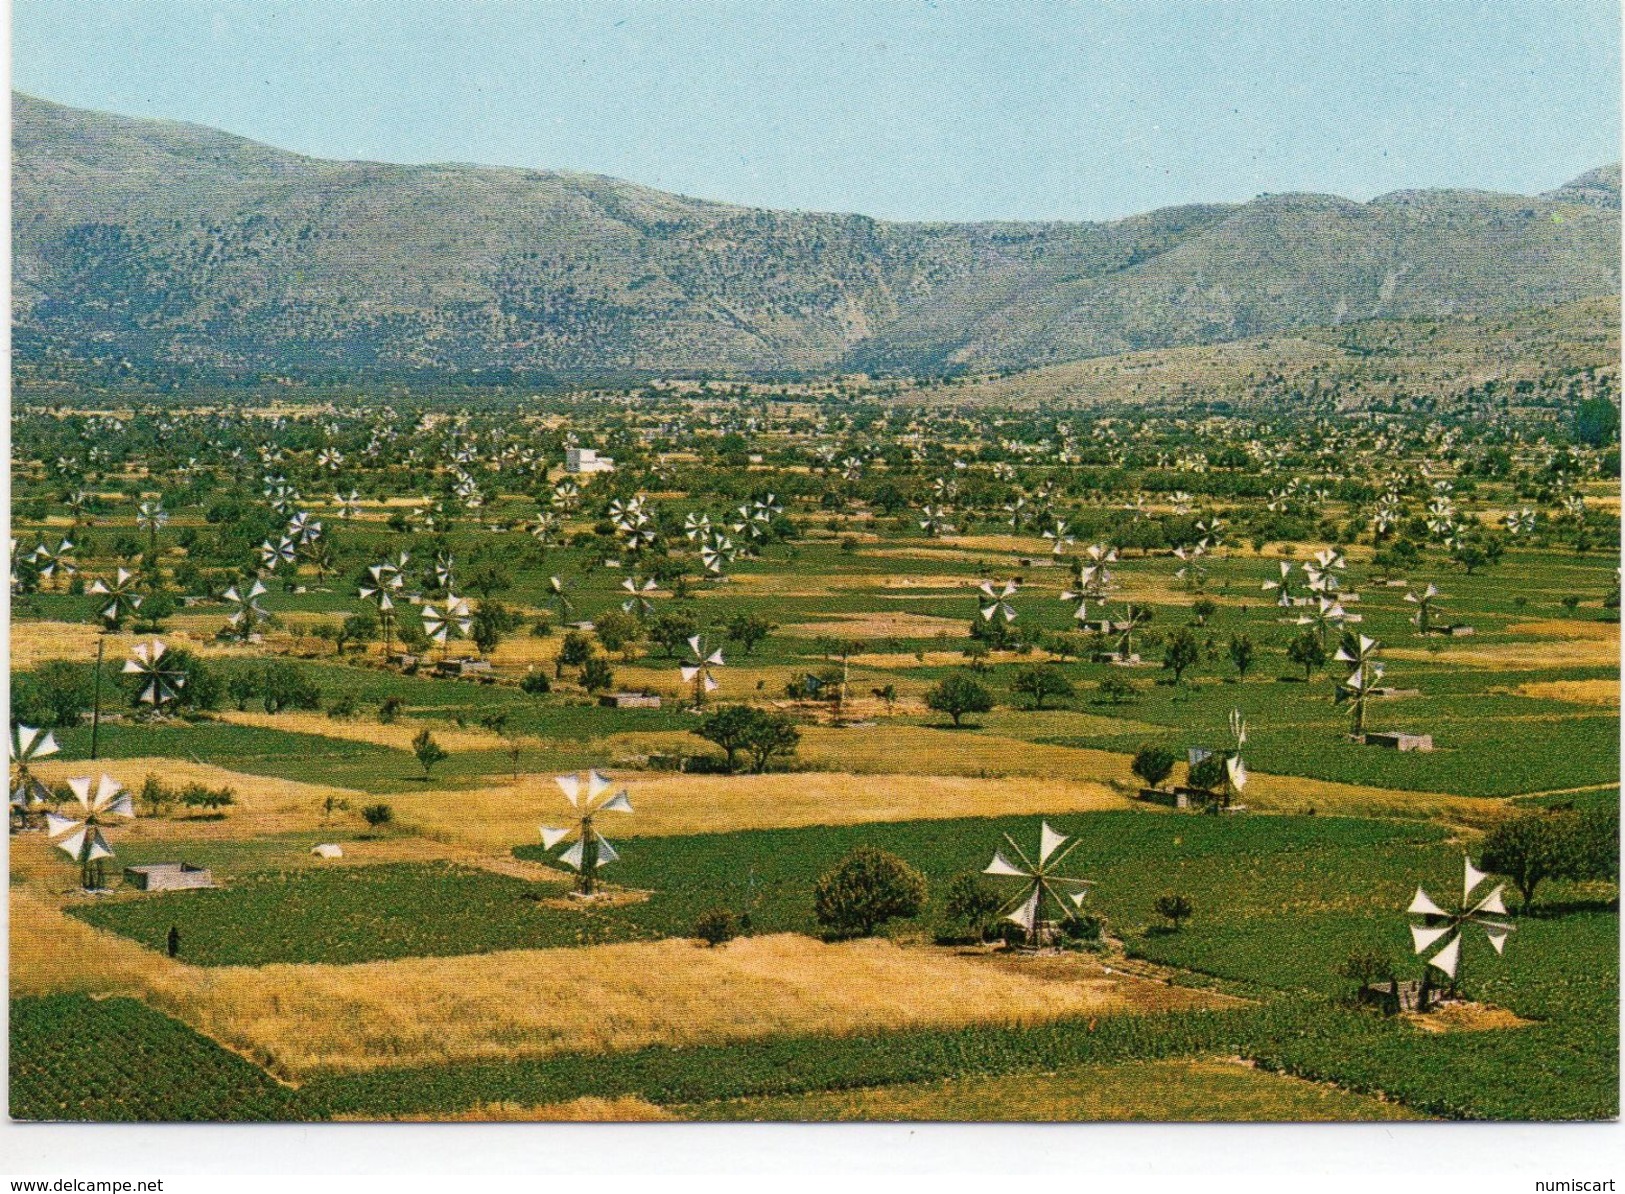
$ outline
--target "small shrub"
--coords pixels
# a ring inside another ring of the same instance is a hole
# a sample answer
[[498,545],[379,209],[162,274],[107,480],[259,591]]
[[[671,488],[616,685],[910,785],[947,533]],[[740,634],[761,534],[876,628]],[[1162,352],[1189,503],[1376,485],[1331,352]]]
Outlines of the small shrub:
[[361,815],[368,825],[375,829],[380,829],[392,823],[394,819],[393,808],[387,803],[381,802],[364,806],[361,810]]
[[344,693],[333,698],[329,703],[327,711],[327,717],[337,720],[354,718],[358,712],[358,703],[356,697],[350,693]]
[[693,936],[714,947],[718,946],[738,936],[738,921],[733,912],[723,908],[714,908],[702,913],[696,920],[693,930]]
[[998,894],[980,875],[969,873],[955,877],[945,892],[944,913],[953,926],[964,928],[977,939],[986,936],[1002,903]]
[[534,670],[527,673],[520,682],[520,689],[528,695],[545,695],[551,691],[551,681],[544,672]]
[[1158,896],[1153,904],[1155,912],[1170,922],[1173,930],[1178,932],[1181,921],[1190,917],[1194,911],[1191,899],[1185,895],[1169,893]]

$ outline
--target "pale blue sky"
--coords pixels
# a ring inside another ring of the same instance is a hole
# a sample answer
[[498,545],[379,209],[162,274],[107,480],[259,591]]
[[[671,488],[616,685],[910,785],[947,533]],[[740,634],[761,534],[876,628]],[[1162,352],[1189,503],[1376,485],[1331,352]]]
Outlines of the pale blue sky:
[[195,121],[317,156],[410,162],[467,161],[605,173],[685,194],[779,208],[856,211],[894,219],[1105,218],[1182,202],[1246,199],[1263,191],[1320,190],[1362,199],[1396,188],[1443,185],[1537,192],[1620,156],[1618,0],[1078,2],[775,0],[510,2],[371,0],[16,0],[13,10],[13,86],[66,104]]

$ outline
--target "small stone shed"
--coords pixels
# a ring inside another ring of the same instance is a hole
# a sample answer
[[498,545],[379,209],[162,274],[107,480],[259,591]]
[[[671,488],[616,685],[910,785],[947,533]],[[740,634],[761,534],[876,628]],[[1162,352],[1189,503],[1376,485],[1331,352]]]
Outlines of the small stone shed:
[[1435,748],[1431,734],[1420,734],[1392,731],[1387,732],[1367,732],[1364,736],[1364,744],[1405,751],[1431,752]]
[[600,695],[599,702],[601,706],[624,709],[642,708],[657,709],[661,708],[661,698],[658,694],[643,692],[617,692]]
[[124,873],[126,883],[141,891],[162,891],[212,888],[216,886],[209,868],[197,867],[181,862],[168,862],[125,867]]

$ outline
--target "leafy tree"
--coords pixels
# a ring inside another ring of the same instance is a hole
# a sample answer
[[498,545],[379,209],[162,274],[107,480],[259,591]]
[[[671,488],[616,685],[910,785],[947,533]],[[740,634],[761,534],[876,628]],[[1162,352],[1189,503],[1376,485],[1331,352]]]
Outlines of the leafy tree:
[[259,694],[259,679],[253,670],[244,668],[232,671],[228,676],[226,682],[226,694],[238,711],[245,711],[248,703]]
[[1200,645],[1195,635],[1190,629],[1182,627],[1174,631],[1169,637],[1165,645],[1162,667],[1173,672],[1175,685],[1179,684],[1185,671],[1196,664],[1200,660],[1201,650]]
[[13,718],[35,726],[65,728],[77,725],[83,713],[89,709],[94,699],[91,669],[63,660],[54,660],[43,663],[37,671],[20,675],[15,679],[13,691]]
[[993,699],[988,690],[969,676],[955,673],[946,677],[926,693],[925,700],[926,706],[934,711],[948,714],[956,728],[962,726],[962,719],[966,714],[989,712],[993,707]]
[[520,689],[528,695],[545,695],[551,691],[551,683],[544,672],[531,670],[527,672],[520,682]]
[[727,705],[717,709],[706,717],[699,727],[692,731],[698,736],[719,746],[725,751],[727,770],[734,771],[738,753],[747,747],[755,721],[760,711],[745,705]]
[[614,683],[613,672],[607,659],[600,655],[592,655],[582,667],[580,679],[581,685],[590,695],[610,689]]
[[584,632],[573,630],[565,635],[555,660],[555,676],[562,676],[565,667],[584,667],[593,656],[593,645],[591,640]]
[[746,747],[751,754],[753,770],[758,774],[764,773],[774,757],[793,754],[799,745],[801,738],[800,731],[788,717],[778,713],[763,712],[748,736]]
[[377,617],[369,611],[363,611],[346,617],[339,627],[336,643],[337,650],[341,655],[348,646],[363,647],[377,637],[380,627]]
[[1497,564],[1505,552],[1504,536],[1478,531],[1462,533],[1456,539],[1450,551],[1450,560],[1462,566],[1468,575],[1472,575],[1477,569]]
[[607,652],[626,652],[638,639],[643,631],[641,625],[636,617],[622,610],[611,609],[594,618],[594,633]]
[[1099,682],[1098,690],[1102,696],[1115,706],[1133,699],[1137,691],[1132,682],[1123,676],[1114,673],[1108,675]]
[[1485,870],[1506,876],[1520,892],[1524,910],[1528,911],[1539,884],[1546,878],[1563,874],[1567,863],[1564,819],[1546,811],[1522,813],[1497,823],[1483,841],[1481,864]]
[[776,624],[756,613],[741,612],[732,618],[726,628],[727,639],[732,642],[738,642],[746,655],[750,655],[756,646],[777,628]]
[[739,752],[750,753],[755,771],[763,773],[773,756],[792,753],[800,743],[799,731],[788,717],[745,705],[727,705],[714,711],[692,732],[725,750],[728,770],[735,770]]
[[1319,637],[1312,628],[1305,631],[1291,641],[1287,648],[1287,657],[1291,662],[1305,668],[1305,681],[1312,679],[1314,671],[1324,667],[1328,660],[1327,652]]
[[915,917],[924,905],[927,895],[927,881],[921,873],[896,855],[871,847],[859,847],[819,879],[815,889],[814,912],[820,924],[840,935],[869,936],[888,920]]
[[1135,756],[1131,765],[1132,773],[1142,779],[1149,788],[1159,788],[1173,772],[1176,760],[1174,755],[1167,749],[1153,745],[1141,746]]
[[1070,680],[1056,668],[1047,664],[1037,664],[1022,669],[1012,682],[1012,691],[1032,698],[1034,711],[1041,710],[1046,699],[1050,697],[1064,698],[1074,696],[1075,689]]
[[1003,903],[998,893],[978,874],[966,873],[958,876],[950,884],[945,893],[944,912],[950,922],[961,925],[980,936],[986,935]]
[[480,654],[489,656],[500,643],[503,637],[519,628],[523,621],[522,616],[503,605],[500,601],[485,598],[472,618],[472,637]]
[[1196,600],[1191,607],[1197,626],[1205,626],[1207,622],[1218,610],[1217,603],[1208,597],[1201,597]]
[[1154,909],[1158,915],[1170,921],[1174,932],[1179,930],[1181,921],[1189,918],[1193,912],[1193,904],[1189,897],[1181,894],[1168,893],[1158,896],[1154,902]]
[[1243,681],[1255,658],[1255,646],[1250,637],[1244,634],[1238,634],[1231,637],[1228,646],[1229,658],[1237,670],[1239,676]]
[[434,739],[426,727],[416,735],[412,743],[413,753],[423,768],[425,781],[429,779],[433,767],[450,756]]
[[1212,752],[1188,769],[1187,786],[1207,794],[1208,800],[1222,803],[1220,796],[1227,788],[1228,773],[1225,764],[1228,757],[1228,752]]
[[675,658],[677,654],[686,644],[688,639],[699,633],[699,622],[692,613],[681,610],[662,611],[650,621],[647,630],[649,639],[661,646],[667,658]]
[[273,661],[266,664],[260,675],[258,694],[267,713],[276,714],[286,709],[309,710],[320,708],[321,694],[319,687],[308,679],[300,669],[284,661]]

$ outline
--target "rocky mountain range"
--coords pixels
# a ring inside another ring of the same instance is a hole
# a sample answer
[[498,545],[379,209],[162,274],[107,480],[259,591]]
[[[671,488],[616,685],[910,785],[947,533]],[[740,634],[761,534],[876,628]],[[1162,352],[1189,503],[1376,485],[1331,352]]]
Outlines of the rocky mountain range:
[[596,175],[464,165],[405,165],[313,159],[200,126],[88,112],[13,93],[14,344],[20,361],[66,359],[297,374],[303,370],[517,371],[566,379],[685,373],[931,373],[1020,369],[1137,350],[1211,343],[1361,319],[1501,312],[1619,293],[1620,168],[1607,165],[1537,197],[1450,189],[1397,192],[1364,203],[1318,194],[1266,195],[1245,203],[1174,207],[1111,222],[891,223],[858,215],[769,211],[683,197]]

